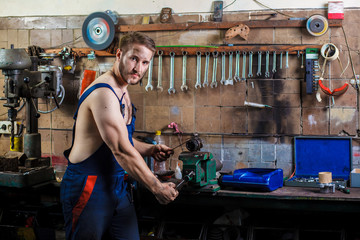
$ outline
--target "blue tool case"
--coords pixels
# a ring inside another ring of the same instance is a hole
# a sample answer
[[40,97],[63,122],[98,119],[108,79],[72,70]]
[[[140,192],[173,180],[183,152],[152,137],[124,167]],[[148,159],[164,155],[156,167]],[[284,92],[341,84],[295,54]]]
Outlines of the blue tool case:
[[352,139],[349,137],[320,137],[300,136],[294,138],[294,151],[295,169],[294,176],[285,182],[286,186],[314,187],[318,187],[318,172],[331,172],[333,183],[337,184],[346,185],[349,179],[352,166]]
[[245,168],[243,169],[238,169],[233,172],[233,175],[222,175],[219,180],[221,187],[231,187],[244,190],[255,191],[263,191],[267,192],[269,191],[273,191],[283,186],[283,169],[257,168]]

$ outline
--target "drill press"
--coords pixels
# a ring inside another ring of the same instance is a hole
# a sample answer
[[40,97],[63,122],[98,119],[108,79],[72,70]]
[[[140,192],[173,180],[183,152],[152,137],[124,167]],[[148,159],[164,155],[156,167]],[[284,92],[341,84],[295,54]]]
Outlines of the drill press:
[[186,148],[190,151],[181,152],[178,159],[183,161],[183,176],[190,176],[189,178],[187,187],[183,190],[206,192],[215,192],[221,189],[216,178],[216,171],[221,169],[217,169],[217,166],[220,166],[222,164],[217,164],[217,161],[213,158],[213,154],[210,152],[201,152],[200,150],[203,146],[201,139],[196,135],[189,139],[186,143]]
[[[25,98],[26,120],[26,132],[24,135],[24,153],[28,159],[41,159],[41,137],[38,131],[38,119],[40,116],[38,108],[38,98],[53,97],[58,108],[59,106],[56,99],[61,83],[61,79],[58,68],[49,68],[38,72],[38,57],[30,57],[24,49],[0,49],[0,68],[5,76],[4,89],[6,103],[2,105],[8,108],[8,119],[11,123],[11,134],[10,143],[13,148],[14,142],[14,137],[16,133],[14,132],[18,111],[17,109],[20,105],[20,100]],[[6,173],[1,173],[1,183],[7,186],[22,186],[22,182],[20,185],[16,181],[18,175],[6,177]],[[45,175],[42,171],[41,175],[46,178],[53,177],[53,170],[49,169]],[[36,172],[32,169],[32,173]]]

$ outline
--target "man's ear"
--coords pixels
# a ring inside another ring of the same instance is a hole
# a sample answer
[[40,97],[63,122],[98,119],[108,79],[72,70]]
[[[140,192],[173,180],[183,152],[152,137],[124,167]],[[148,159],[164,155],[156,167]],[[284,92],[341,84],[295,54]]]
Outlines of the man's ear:
[[120,59],[120,57],[122,53],[121,49],[119,48],[118,47],[116,54],[116,58],[119,59]]

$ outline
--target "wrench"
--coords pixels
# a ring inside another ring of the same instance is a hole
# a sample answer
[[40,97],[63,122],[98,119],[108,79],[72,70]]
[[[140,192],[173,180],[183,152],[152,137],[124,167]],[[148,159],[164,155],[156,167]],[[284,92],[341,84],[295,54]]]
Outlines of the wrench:
[[175,54],[174,52],[170,52],[170,86],[168,90],[168,92],[171,96],[171,92],[172,93],[176,94],[174,93],[176,92],[174,86],[174,58]]
[[242,74],[241,81],[246,81],[246,75],[245,77],[246,73],[246,52],[243,52],[243,59]]
[[209,62],[210,56],[210,52],[205,52],[206,59],[205,68],[204,78],[203,87],[208,86],[209,86],[208,79]]
[[196,88],[201,88],[201,52],[199,51],[196,53],[197,57],[197,74],[195,88],[198,89]]
[[152,82],[152,78],[153,62],[153,58],[152,58],[149,64],[148,77],[148,82],[145,88],[146,91],[148,91],[149,87],[152,91],[153,89]]
[[158,80],[157,89],[161,90],[161,92],[163,91],[162,82],[162,59],[163,51],[161,50],[158,51],[159,58],[158,73]]
[[240,71],[239,69],[240,65],[239,67],[240,63],[240,51],[236,51],[236,62],[235,73],[234,78],[235,82],[239,82],[240,80],[239,73],[240,75],[239,71]]
[[275,73],[276,71],[276,51],[273,51],[273,65],[272,72]]
[[253,53],[251,50],[249,53],[249,71],[248,75],[249,79],[251,77],[253,77],[252,71],[253,57]]
[[261,76],[262,72],[261,74],[261,62],[262,52],[260,51],[258,51],[258,67],[257,76]]
[[185,51],[182,52],[183,56],[183,61],[182,76],[182,82],[181,89],[182,91],[187,90],[188,90],[188,86],[186,84],[186,70],[187,58],[187,54],[189,54]]
[[223,86],[226,80],[225,77],[225,60],[226,52],[222,52],[221,54],[222,54],[222,77],[220,81],[220,82]]
[[289,68],[288,59],[288,53],[290,52],[286,51],[286,61],[285,68]]
[[233,85],[232,69],[233,57],[233,53],[231,50],[229,53],[229,78],[225,81],[225,85]]
[[211,88],[217,87],[216,75],[217,71],[218,54],[218,53],[219,52],[215,51],[212,53],[213,57],[213,67],[212,80],[211,85],[210,83]]
[[266,67],[265,73],[265,77],[269,77],[270,76],[269,69],[269,51],[266,51],[266,62],[265,69]]

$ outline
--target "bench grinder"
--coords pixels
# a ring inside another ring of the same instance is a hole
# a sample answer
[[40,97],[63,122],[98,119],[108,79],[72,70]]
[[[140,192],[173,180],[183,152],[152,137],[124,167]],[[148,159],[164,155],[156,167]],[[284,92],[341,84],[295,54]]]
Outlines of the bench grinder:
[[200,150],[203,146],[201,139],[196,135],[189,139],[186,143],[186,148],[190,151],[185,151],[180,153],[179,158],[183,163],[183,176],[189,176],[188,184],[184,190],[194,191],[209,192],[215,192],[220,190],[216,176],[216,171],[221,169],[222,165],[220,162],[215,160],[211,152],[201,152]]

